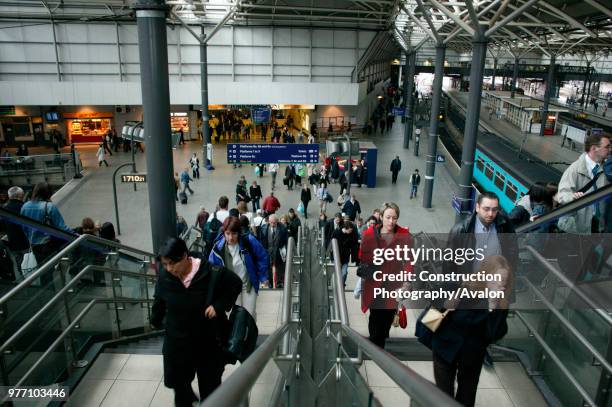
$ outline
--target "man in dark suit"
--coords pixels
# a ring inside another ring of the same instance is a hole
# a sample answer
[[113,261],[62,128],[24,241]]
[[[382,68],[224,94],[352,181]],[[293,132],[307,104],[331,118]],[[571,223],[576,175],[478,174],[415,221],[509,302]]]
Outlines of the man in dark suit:
[[401,161],[397,155],[396,158],[392,161],[390,166],[390,170],[392,173],[392,184],[396,184],[399,171],[401,170]]
[[342,220],[342,213],[335,213],[334,218],[327,221],[324,227],[324,239],[325,249],[327,249],[332,239],[332,235],[335,230],[341,228]]
[[286,248],[288,239],[288,235],[286,227],[278,221],[277,215],[271,214],[268,219],[268,224],[263,225],[260,229],[259,240],[268,253],[270,261],[269,277],[268,281],[273,281],[275,289],[283,287],[284,279],[285,264]]
[[[21,263],[25,253],[30,249],[30,244],[25,234],[21,225],[7,221],[4,223],[7,239],[6,245],[13,254],[17,265],[17,270],[21,271]],[[8,189],[8,197],[9,199],[3,208],[12,213],[19,215],[23,206],[24,192],[19,186],[14,186]]]

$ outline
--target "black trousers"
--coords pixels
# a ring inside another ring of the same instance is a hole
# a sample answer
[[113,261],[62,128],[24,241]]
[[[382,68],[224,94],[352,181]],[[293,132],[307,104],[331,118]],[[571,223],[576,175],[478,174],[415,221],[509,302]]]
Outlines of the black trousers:
[[392,184],[396,184],[398,176],[398,172],[393,171],[392,174]]
[[[477,387],[487,347],[477,350],[473,348],[468,349],[464,346],[457,355],[453,363],[448,363],[434,352],[433,355],[434,375],[437,387],[443,391],[463,405],[470,407],[475,405]],[[454,389],[455,377],[457,378],[458,387],[456,393]]]
[[398,311],[395,309],[370,309],[368,324],[369,336],[369,340],[378,346],[384,349],[386,340],[389,336],[389,332],[395,315]]
[[[221,380],[224,368],[222,367],[200,366],[196,368],[200,398],[200,402],[205,399],[221,384]],[[192,402],[199,400],[194,393],[191,385],[191,381],[178,385],[174,386],[174,398],[176,407],[192,407]]]

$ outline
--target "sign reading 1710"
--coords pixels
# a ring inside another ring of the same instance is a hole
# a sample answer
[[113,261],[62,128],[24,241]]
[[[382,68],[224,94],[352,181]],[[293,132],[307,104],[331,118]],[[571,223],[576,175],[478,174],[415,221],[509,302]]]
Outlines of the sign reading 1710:
[[227,144],[227,159],[229,164],[256,164],[277,163],[281,164],[298,163],[306,164],[311,163],[316,164],[319,160],[319,144],[253,144],[240,143],[236,144]]

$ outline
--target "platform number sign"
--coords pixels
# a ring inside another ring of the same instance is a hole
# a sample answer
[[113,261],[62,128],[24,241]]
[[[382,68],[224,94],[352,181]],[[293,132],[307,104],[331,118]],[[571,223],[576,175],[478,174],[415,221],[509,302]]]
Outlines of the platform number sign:
[[121,179],[122,183],[146,183],[146,174],[142,173],[123,173],[125,174],[121,174]]

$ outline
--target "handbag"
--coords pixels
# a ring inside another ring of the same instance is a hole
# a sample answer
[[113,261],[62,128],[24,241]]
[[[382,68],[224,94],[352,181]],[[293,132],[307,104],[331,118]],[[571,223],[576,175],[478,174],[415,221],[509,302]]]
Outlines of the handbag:
[[399,321],[399,325],[402,329],[406,329],[407,325],[407,314],[405,306],[402,305],[401,308],[399,308],[397,313]]
[[431,307],[423,314],[421,319],[421,323],[427,327],[431,332],[436,332],[443,320],[448,314],[452,310],[448,309],[442,312],[435,308]]
[[234,364],[238,361],[243,362],[252,354],[256,346],[258,335],[258,329],[255,321],[251,314],[242,306],[234,305],[229,318],[229,333],[223,349],[225,354],[226,360],[229,364]]
[[32,250],[30,249],[31,250],[26,253],[25,254],[21,263],[21,269],[23,276],[24,277],[26,277],[30,274],[35,271],[38,265],[37,262],[36,258]]
[[283,263],[286,262],[287,252],[286,246],[284,246],[279,249],[279,252]]
[[297,207],[297,210],[300,214],[304,214],[304,206],[303,202],[300,202]]

